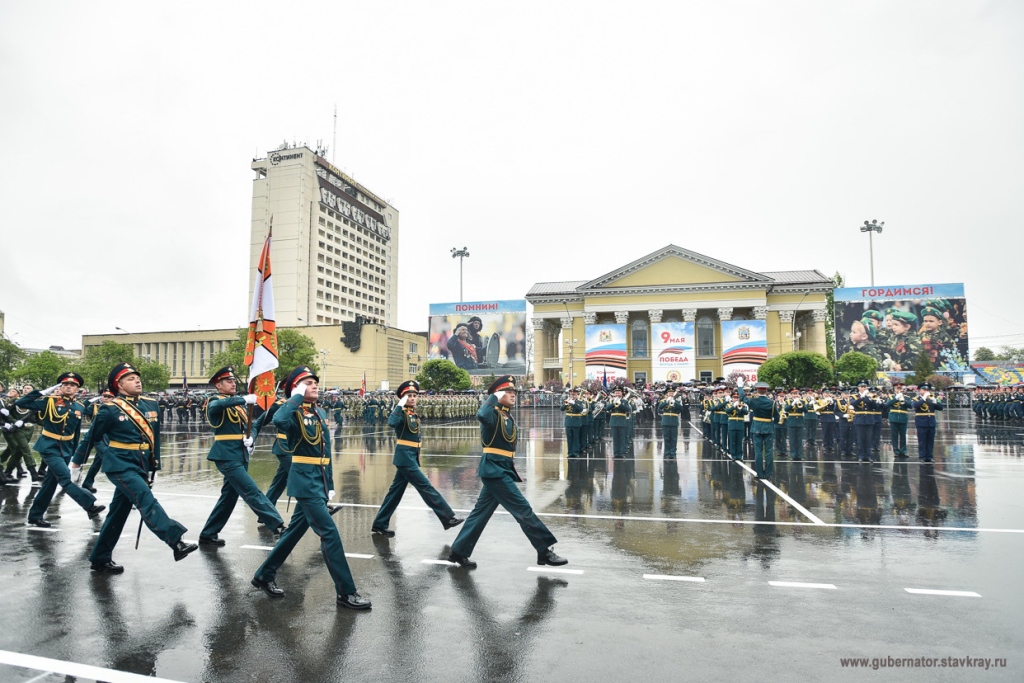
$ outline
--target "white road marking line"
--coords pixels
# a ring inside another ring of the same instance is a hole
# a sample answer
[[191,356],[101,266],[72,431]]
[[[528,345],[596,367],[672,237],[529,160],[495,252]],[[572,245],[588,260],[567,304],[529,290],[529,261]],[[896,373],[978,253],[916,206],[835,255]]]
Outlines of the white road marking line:
[[429,559],[425,559],[421,561],[423,564],[427,564],[447,566],[457,567],[461,566],[456,563],[443,560]]
[[54,672],[89,680],[106,681],[110,683],[181,683],[171,679],[154,677],[89,665],[0,650],[0,663],[23,668],[40,671]]
[[[786,500],[789,504],[800,512],[818,526],[825,526],[824,522],[777,487],[773,483],[766,479],[761,479],[760,481],[766,486],[774,491]],[[739,463],[742,465],[753,473],[753,471],[743,463]]]
[[948,596],[965,597],[983,597],[976,592],[970,591],[939,590],[933,589],[925,589],[905,588],[905,591],[912,594]]
[[32,526],[27,526],[27,530],[31,531],[48,532],[55,532],[59,531],[59,528],[47,528]]
[[580,575],[584,574],[584,570],[566,569],[541,566],[531,566],[527,567],[527,571],[540,572],[560,573],[565,574]]
[[273,550],[273,547],[264,546],[256,545],[243,545],[239,548],[246,549],[250,549],[270,551]]
[[769,581],[770,585],[778,587],[801,588],[826,589],[833,590],[837,590],[837,588],[834,584],[814,583],[793,582],[777,581]]
[[644,574],[642,578],[649,580],[681,581],[684,582],[705,582],[705,578],[701,577],[682,576],[670,575]]
[[348,553],[344,553],[346,558],[361,559],[372,559],[376,556],[370,554]]

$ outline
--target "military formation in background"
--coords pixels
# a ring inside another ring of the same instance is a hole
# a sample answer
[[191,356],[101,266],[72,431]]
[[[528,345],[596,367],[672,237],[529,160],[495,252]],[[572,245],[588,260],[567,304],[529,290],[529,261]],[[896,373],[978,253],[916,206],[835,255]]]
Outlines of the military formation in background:
[[974,392],[973,409],[978,418],[984,420],[1002,421],[1007,420],[1024,420],[1024,386],[1018,386],[993,389],[981,389]]

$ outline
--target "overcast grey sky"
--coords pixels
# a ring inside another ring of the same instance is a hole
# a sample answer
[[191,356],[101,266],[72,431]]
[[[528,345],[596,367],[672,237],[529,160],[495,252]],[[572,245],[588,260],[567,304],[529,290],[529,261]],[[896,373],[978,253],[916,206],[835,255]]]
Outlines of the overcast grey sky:
[[972,348],[1024,343],[1019,259],[1024,241],[1024,2],[951,0],[824,2],[436,2],[216,3],[1,2],[0,10],[0,132],[5,160],[0,169],[0,308],[6,312],[7,334],[22,345],[79,347],[82,333],[230,327],[246,323],[252,160],[285,141],[331,144],[334,105],[339,113],[334,163],[401,210],[399,326],[424,331],[429,303],[458,300],[458,267],[448,250],[466,245],[465,299],[520,298],[535,281],[593,278],[671,243],[753,270],[816,269],[856,285],[869,284],[868,237],[857,230],[866,218],[887,222],[875,243],[876,284],[966,282]]

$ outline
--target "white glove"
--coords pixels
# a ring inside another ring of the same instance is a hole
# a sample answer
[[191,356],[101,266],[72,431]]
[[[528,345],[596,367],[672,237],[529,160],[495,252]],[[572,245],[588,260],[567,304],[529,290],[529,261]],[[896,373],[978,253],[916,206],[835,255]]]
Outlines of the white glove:
[[334,490],[330,490],[328,493],[328,501],[330,501],[334,499],[335,495],[336,492]]
[[305,395],[306,388],[306,384],[302,383],[296,385],[291,392],[290,397],[301,396]]
[[3,431],[6,432],[10,432],[14,429],[13,425],[9,423],[5,423],[2,427]]
[[257,404],[258,396],[254,394],[246,394],[244,397],[245,404],[252,405]]
[[1,414],[6,417],[10,415],[9,410],[5,408],[0,408],[0,414]]
[[15,428],[20,428],[24,426],[24,421],[22,420],[17,420],[14,424]]
[[498,391],[494,393],[495,398],[500,401],[505,394],[505,392],[503,391]]
[[404,395],[398,402],[397,404],[399,407],[403,407],[406,405],[407,401],[408,395]]
[[82,475],[82,469],[81,465],[73,464],[70,467],[73,483],[77,484],[81,481]]
[[49,395],[62,386],[59,384],[52,386],[42,390],[40,393],[45,396]]
[[253,438],[249,437],[244,437],[242,441],[243,445],[250,449],[254,446],[254,442]]

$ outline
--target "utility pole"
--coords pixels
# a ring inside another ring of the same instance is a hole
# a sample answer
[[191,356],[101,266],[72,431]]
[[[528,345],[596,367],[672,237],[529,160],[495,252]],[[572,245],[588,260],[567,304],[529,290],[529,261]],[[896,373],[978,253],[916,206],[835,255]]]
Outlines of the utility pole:
[[459,293],[460,303],[464,301],[463,296],[463,260],[471,255],[469,254],[468,247],[464,247],[460,250],[453,247],[450,251],[453,259],[458,257],[460,260],[460,295]]
[[863,226],[859,228],[861,232],[867,232],[869,236],[870,271],[871,275],[871,286],[874,286],[873,249],[873,233],[876,232],[881,234],[885,223],[884,222],[880,223],[876,220],[869,222],[866,219]]

